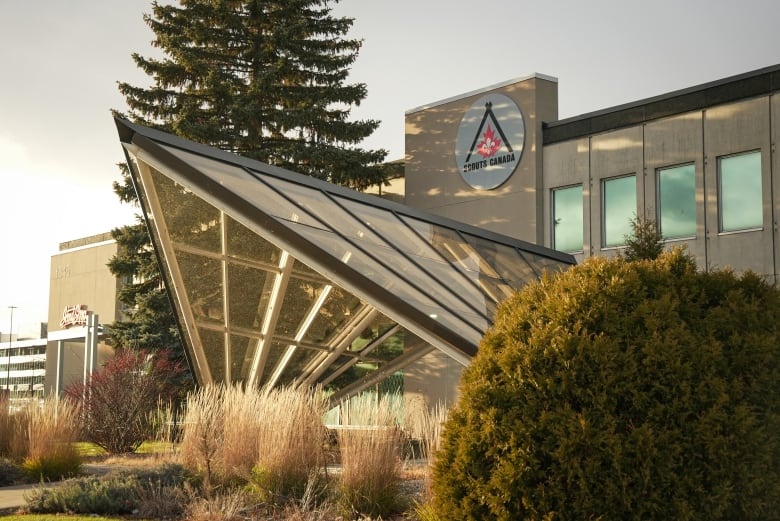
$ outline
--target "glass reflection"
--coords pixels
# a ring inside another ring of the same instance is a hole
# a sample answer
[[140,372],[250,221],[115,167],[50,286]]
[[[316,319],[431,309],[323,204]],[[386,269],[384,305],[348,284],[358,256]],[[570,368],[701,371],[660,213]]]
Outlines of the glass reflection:
[[251,364],[251,360],[257,340],[252,338],[233,334],[235,335],[230,335],[230,368],[231,382],[236,383],[248,379],[248,371]]
[[220,211],[206,203],[184,187],[166,177],[156,170],[151,169],[154,185],[163,215],[163,219],[167,227],[171,240],[175,243],[179,243],[213,252],[221,251]]
[[304,340],[309,342],[316,343],[328,344],[333,337],[339,332],[361,306],[360,300],[350,293],[334,286],[326,300],[317,313],[317,315],[305,335]]
[[557,250],[565,252],[579,252],[583,250],[583,198],[582,185],[553,190],[553,247]]
[[252,261],[278,265],[279,259],[282,251],[240,223],[227,216],[227,253],[231,256]]
[[228,263],[228,272],[230,325],[260,331],[264,314],[267,308],[273,284],[273,278],[266,271],[233,263]]
[[196,320],[208,322],[216,322],[222,324],[224,320],[224,311],[222,294],[221,267],[221,261],[210,258],[185,252],[179,252],[177,256],[179,266],[189,302],[190,307]]
[[625,237],[631,235],[631,220],[636,216],[636,177],[633,175],[605,180],[603,182],[603,216],[604,236],[603,245],[608,248],[625,244]]
[[696,230],[695,170],[694,163],[670,168],[659,169],[658,174],[659,210],[660,232],[664,238],[674,238],[695,236]]
[[226,359],[224,334],[218,331],[204,328],[198,328],[198,332],[203,349],[211,374],[214,384],[226,381]]
[[719,158],[719,168],[721,224],[721,231],[735,231],[763,227],[763,209],[761,163],[760,151],[747,153],[728,157]]

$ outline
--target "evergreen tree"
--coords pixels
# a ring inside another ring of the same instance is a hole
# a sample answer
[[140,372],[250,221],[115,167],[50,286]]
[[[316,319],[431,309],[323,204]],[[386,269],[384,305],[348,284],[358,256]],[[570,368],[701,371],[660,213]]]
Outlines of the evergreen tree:
[[142,88],[120,82],[119,87],[130,109],[129,117],[137,122],[159,128],[186,138],[339,184],[359,189],[383,182],[387,173],[377,165],[387,156],[385,150],[363,150],[354,146],[373,133],[379,124],[376,120],[348,121],[351,107],[360,103],[367,93],[365,84],[346,84],[349,68],[356,58],[362,41],[344,38],[354,20],[331,16],[328,0],[211,0],[180,0],[180,6],[153,4],[153,15],[144,18],[157,37],[152,43],[166,54],[166,59],[146,58],[134,53],[135,64],[154,79],[154,88]]
[[625,236],[626,249],[623,254],[626,260],[630,261],[645,260],[655,260],[663,251],[663,238],[654,221],[637,217],[630,221],[632,234]]
[[[180,0],[179,6],[152,3],[152,14],[143,18],[156,35],[153,45],[163,51],[164,59],[146,58],[134,53],[135,63],[154,80],[150,89],[119,82],[119,91],[124,95],[130,112],[118,115],[189,139],[359,190],[385,181],[390,171],[379,163],[385,159],[385,150],[363,150],[355,146],[377,129],[377,120],[348,121],[351,107],[359,104],[366,94],[365,84],[346,84],[349,68],[356,58],[362,41],[344,38],[354,20],[330,16],[329,0]],[[115,346],[154,350],[164,348],[184,354],[173,314],[146,227],[139,216],[138,223],[111,231],[121,248],[109,265],[113,274],[130,282],[120,292],[119,298],[127,310],[130,319],[113,323],[112,334]],[[135,204],[139,203],[126,166],[122,165],[122,182],[114,182],[114,190],[122,202]]]

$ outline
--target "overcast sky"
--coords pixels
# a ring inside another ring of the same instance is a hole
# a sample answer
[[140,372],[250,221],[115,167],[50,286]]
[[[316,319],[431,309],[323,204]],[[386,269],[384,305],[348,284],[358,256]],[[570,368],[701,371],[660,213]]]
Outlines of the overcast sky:
[[[746,0],[739,2],[692,0],[539,1],[507,0],[342,0],[333,11],[356,19],[351,36],[365,40],[349,81],[367,83],[368,97],[354,113],[356,118],[381,120],[381,128],[362,146],[389,150],[389,160],[404,157],[404,114],[406,110],[536,72],[559,79],[559,117],[565,118],[626,103],[780,63],[780,3],[775,0]],[[146,86],[149,80],[132,63],[131,52],[150,55],[153,35],[141,18],[151,8],[149,0],[0,0],[0,215],[3,225],[0,237],[0,331],[7,333],[10,326],[9,306],[14,304],[14,332],[31,335],[47,317],[50,260],[61,242],[100,233],[133,221],[134,209],[121,205],[112,190],[112,182],[120,178],[115,164],[124,160],[109,110],[125,108],[115,86],[118,80]]]

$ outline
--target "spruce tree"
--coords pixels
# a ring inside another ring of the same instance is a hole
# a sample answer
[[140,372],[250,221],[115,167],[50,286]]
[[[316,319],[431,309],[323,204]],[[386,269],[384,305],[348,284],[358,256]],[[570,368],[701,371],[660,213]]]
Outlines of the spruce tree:
[[[366,85],[346,83],[349,67],[354,61],[363,42],[345,37],[354,20],[331,15],[330,0],[259,0],[253,1],[213,0],[180,0],[179,5],[152,4],[152,12],[143,18],[156,35],[152,44],[163,52],[165,58],[149,58],[133,53],[134,62],[154,81],[149,89],[121,82],[117,85],[130,111],[116,115],[205,144],[356,189],[384,183],[389,171],[381,164],[387,153],[383,150],[364,150],[357,147],[380,123],[374,120],[349,121],[351,108],[359,104],[366,95]],[[136,225],[119,228],[112,232],[121,249],[108,266],[115,275],[131,282],[118,295],[128,311],[129,319],[113,324],[113,338],[116,345],[140,349],[167,348],[184,354],[146,227],[140,218]],[[137,204],[137,198],[125,165],[121,182],[114,182],[114,190],[123,202]]]

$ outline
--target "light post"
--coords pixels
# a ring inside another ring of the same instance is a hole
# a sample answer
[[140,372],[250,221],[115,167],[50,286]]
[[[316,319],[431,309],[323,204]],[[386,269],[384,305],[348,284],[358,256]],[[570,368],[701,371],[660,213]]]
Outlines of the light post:
[[10,320],[9,335],[7,355],[7,365],[6,384],[6,388],[8,393],[9,405],[10,407],[10,370],[11,350],[11,346],[13,326],[13,313],[17,306],[9,305],[10,313]]

